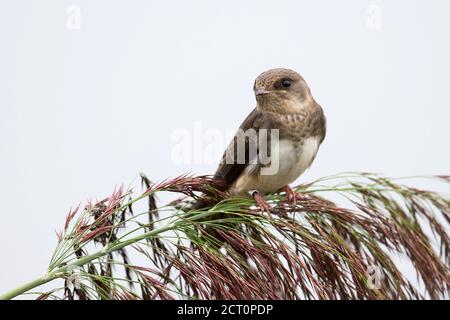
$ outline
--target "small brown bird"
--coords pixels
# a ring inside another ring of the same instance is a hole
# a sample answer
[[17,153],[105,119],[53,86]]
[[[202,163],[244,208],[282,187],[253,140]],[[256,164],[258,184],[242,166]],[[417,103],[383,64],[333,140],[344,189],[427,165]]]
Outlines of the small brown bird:
[[254,84],[254,90],[257,103],[256,107],[243,122],[223,156],[220,164],[215,174],[215,178],[226,182],[226,190],[231,195],[243,196],[252,195],[262,210],[270,212],[270,208],[263,198],[263,194],[284,190],[290,201],[295,203],[296,194],[288,185],[295,180],[311,165],[326,134],[326,121],[322,108],[314,99],[306,82],[296,71],[281,68],[269,70],[258,76]]

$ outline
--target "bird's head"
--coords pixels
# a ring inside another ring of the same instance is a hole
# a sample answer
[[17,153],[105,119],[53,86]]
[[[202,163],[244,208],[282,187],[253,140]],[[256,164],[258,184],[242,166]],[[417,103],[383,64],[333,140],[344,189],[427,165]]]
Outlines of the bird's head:
[[272,69],[264,72],[257,77],[254,84],[254,90],[257,102],[257,109],[263,111],[270,111],[284,114],[297,113],[301,111],[312,99],[309,87],[303,78],[296,72],[289,69],[280,68],[276,69]]

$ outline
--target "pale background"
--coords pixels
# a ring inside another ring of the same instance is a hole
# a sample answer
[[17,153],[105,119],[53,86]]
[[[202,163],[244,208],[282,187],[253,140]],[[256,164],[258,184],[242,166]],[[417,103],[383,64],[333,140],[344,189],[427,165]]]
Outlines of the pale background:
[[[34,1],[0,0],[0,202],[0,293],[44,273],[56,241],[54,230],[61,228],[67,209],[89,198],[103,197],[111,192],[115,185],[131,182],[141,170],[155,181],[187,172],[203,174],[212,173],[216,164],[174,163],[171,155],[174,145],[171,134],[180,129],[193,130],[195,122],[206,129],[234,130],[255,104],[252,89],[254,79],[260,72],[273,67],[292,67],[304,76],[318,102],[323,105],[328,119],[328,135],[313,166],[299,181],[349,170],[375,171],[397,176],[421,174],[450,174],[449,132],[450,94],[450,2],[446,1],[220,1]],[[81,10],[80,30],[66,11],[71,4]],[[216,143],[211,154],[218,162],[222,146]]]

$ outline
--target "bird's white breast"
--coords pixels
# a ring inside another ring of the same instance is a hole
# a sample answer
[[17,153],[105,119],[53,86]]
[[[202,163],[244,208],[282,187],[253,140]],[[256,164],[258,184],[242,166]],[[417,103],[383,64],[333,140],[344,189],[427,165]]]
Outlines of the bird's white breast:
[[243,195],[251,190],[257,190],[263,193],[267,193],[274,192],[291,183],[295,180],[310,166],[316,155],[320,144],[320,137],[311,137],[303,140],[303,142],[295,142],[283,139],[278,141],[272,141],[271,147],[270,166],[262,168],[256,178],[244,173],[237,181],[231,193]]
[[271,160],[272,165],[278,164],[278,170],[274,172],[273,176],[268,175],[264,180],[272,180],[272,182],[267,181],[267,185],[272,185],[269,192],[273,192],[282,187],[291,183],[299,177],[310,165],[316,156],[320,142],[319,137],[309,137],[304,140],[303,143],[296,143],[290,140],[281,140],[277,143],[273,145]]

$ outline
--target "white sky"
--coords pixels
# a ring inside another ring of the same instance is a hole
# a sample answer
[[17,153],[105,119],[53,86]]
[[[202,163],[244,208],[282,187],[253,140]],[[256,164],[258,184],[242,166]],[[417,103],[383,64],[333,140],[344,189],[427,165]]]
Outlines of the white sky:
[[[214,173],[215,163],[173,163],[171,153],[174,146],[173,133],[180,129],[192,130],[197,122],[205,129],[235,130],[255,104],[252,89],[254,78],[269,67],[287,67],[297,70],[307,80],[316,99],[323,107],[328,119],[328,134],[312,167],[299,181],[307,181],[324,175],[351,170],[375,171],[397,176],[423,174],[450,174],[449,132],[450,1],[331,1],[223,1],[219,3],[211,1],[30,1],[3,0],[0,4],[0,160],[0,231],[2,247],[0,270],[0,293],[44,273],[56,241],[53,230],[60,229],[69,208],[89,198],[102,197],[110,193],[115,185],[130,182],[141,171],[156,180],[189,172],[201,174]],[[76,4],[81,10],[81,29],[68,29],[66,8]],[[223,145],[211,145],[212,158],[219,160]],[[381,10],[379,24],[370,19],[373,8]]]

